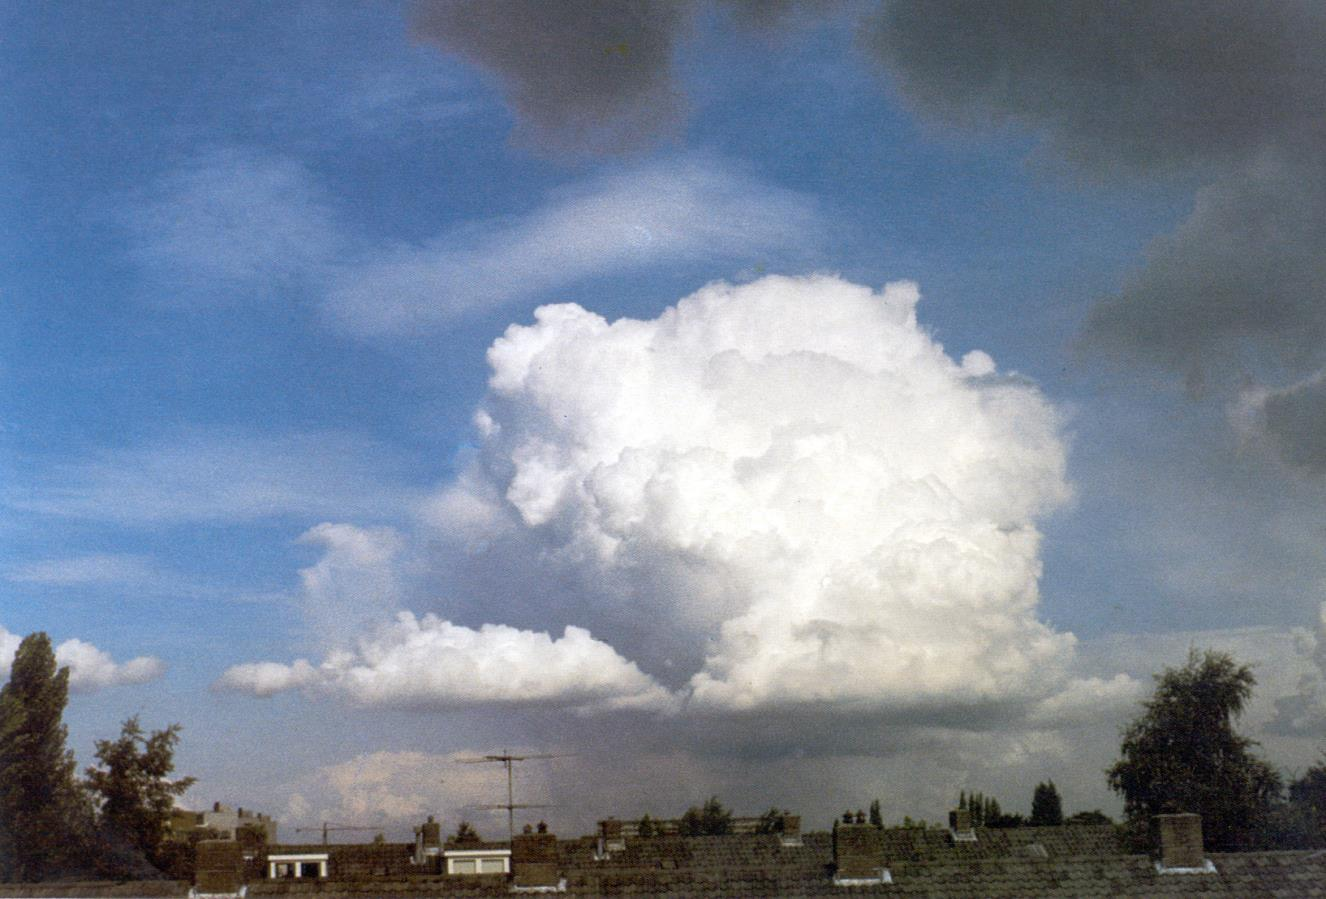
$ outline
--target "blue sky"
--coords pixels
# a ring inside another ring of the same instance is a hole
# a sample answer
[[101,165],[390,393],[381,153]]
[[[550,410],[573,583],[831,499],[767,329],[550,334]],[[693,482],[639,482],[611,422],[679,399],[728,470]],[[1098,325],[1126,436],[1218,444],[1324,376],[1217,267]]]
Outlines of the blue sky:
[[[0,648],[37,629],[52,634],[77,675],[67,719],[80,760],[127,715],[185,726],[179,768],[201,779],[188,798],[264,808],[292,825],[351,815],[393,827],[428,812],[477,818],[495,783],[449,759],[510,745],[578,754],[525,775],[528,791],[554,800],[596,783],[557,819],[572,828],[608,814],[671,813],[715,791],[743,811],[779,802],[823,817],[883,795],[890,815],[936,816],[960,789],[979,789],[1018,809],[1039,779],[1054,776],[1071,808],[1116,807],[1099,774],[1150,673],[1209,643],[1263,665],[1251,726],[1277,765],[1303,768],[1326,739],[1322,535],[1321,198],[1314,45],[1326,32],[1320,12],[1287,4],[1251,26],[1237,10],[1181,11],[1162,5],[1108,22],[1091,3],[1061,17],[1010,8],[993,24],[974,9],[855,4],[764,9],[747,5],[457,5],[5,4],[0,406]],[[813,632],[825,648],[815,664],[788,664]],[[1161,55],[1159,33],[1188,48],[1181,64]],[[898,475],[874,502],[856,503],[862,488]]]

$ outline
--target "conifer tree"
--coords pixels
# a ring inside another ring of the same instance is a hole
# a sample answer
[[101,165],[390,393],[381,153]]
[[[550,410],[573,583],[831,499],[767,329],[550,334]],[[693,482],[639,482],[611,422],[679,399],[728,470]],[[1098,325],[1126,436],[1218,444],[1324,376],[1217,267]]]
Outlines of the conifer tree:
[[1045,783],[1039,783],[1035,788],[1032,801],[1030,825],[1035,826],[1055,826],[1063,824],[1062,801],[1053,781]]
[[58,668],[48,635],[39,631],[23,639],[11,665],[9,681],[0,689],[0,865],[7,880],[33,881],[57,874],[87,841],[86,799],[74,777],[75,759],[65,746],[67,731],[61,720],[67,702],[69,668]]

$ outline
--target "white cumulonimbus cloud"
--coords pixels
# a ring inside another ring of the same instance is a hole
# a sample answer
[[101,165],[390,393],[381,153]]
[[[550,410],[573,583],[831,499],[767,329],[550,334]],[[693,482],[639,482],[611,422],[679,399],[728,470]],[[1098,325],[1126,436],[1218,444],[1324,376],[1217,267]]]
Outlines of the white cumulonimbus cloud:
[[[475,416],[482,442],[474,461],[426,509],[435,540],[449,540],[462,554],[494,556],[490,570],[505,583],[530,570],[574,572],[585,589],[530,629],[490,623],[473,629],[436,615],[402,611],[414,558],[398,532],[324,523],[301,538],[325,547],[324,559],[301,572],[307,614],[359,622],[347,633],[328,630],[323,661],[243,663],[226,671],[216,686],[263,696],[295,688],[361,705],[440,709],[479,704],[549,704],[586,710],[747,711],[791,706],[879,713],[1018,703],[1036,720],[1061,721],[1067,696],[1132,696],[1129,679],[1069,681],[1074,636],[1055,632],[1037,620],[1040,536],[1035,521],[1068,499],[1060,415],[1026,379],[998,373],[990,356],[974,350],[957,362],[916,322],[917,287],[896,282],[879,293],[830,276],[765,278],[743,286],[712,284],[651,320],[608,321],[574,304],[541,307],[532,326],[514,325],[490,348],[490,394]],[[499,605],[469,603],[470,614],[500,621],[532,613],[504,595]]]
[[489,623],[473,630],[427,614],[421,618],[403,611],[392,624],[358,640],[356,651],[334,650],[317,667],[302,659],[290,665],[268,662],[240,664],[225,671],[215,687],[265,696],[295,688],[326,693],[359,705],[427,709],[445,709],[480,704],[552,704],[590,711],[635,709],[666,712],[674,703],[672,695],[582,627],[567,627],[561,637]]
[[[161,677],[165,670],[165,664],[158,658],[143,656],[117,664],[110,654],[89,643],[73,637],[54,647],[56,665],[70,668],[69,687],[72,692],[89,692],[109,687],[145,683]],[[14,657],[22,641],[20,636],[0,627],[0,679],[8,679]]]
[[620,615],[623,601],[706,649],[684,692],[691,709],[742,710],[790,704],[875,711],[1041,698],[1063,682],[1074,639],[1037,621],[1040,535],[1034,522],[1069,498],[1059,414],[1025,379],[998,374],[990,357],[976,350],[955,362],[916,321],[917,287],[895,282],[880,293],[829,276],[767,278],[742,286],[712,284],[650,321],[604,319],[574,304],[541,307],[532,326],[513,326],[490,348],[490,397],[476,417],[483,439],[480,460],[435,502],[435,522],[459,540],[488,540],[500,526],[536,540],[541,560],[651,582],[636,595],[604,597],[603,613]]

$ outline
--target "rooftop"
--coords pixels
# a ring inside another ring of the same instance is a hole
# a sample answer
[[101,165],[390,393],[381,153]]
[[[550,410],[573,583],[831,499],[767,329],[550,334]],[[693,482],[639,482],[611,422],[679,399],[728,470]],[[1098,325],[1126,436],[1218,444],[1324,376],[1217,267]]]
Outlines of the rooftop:
[[[879,832],[879,864],[887,868],[893,882],[835,887],[833,837],[827,833],[805,833],[800,846],[785,846],[776,834],[743,834],[701,837],[664,836],[626,839],[624,851],[603,853],[595,836],[557,840],[557,872],[567,896],[646,896],[669,897],[843,896],[1014,897],[1176,897],[1181,896],[1326,897],[1326,851],[1211,853],[1212,874],[1161,872],[1151,856],[1124,852],[1110,825],[977,830],[975,843],[953,842],[945,829],[891,828]],[[332,873],[327,879],[275,880],[249,876],[247,896],[316,896],[320,899],[380,897],[387,899],[421,899],[512,895],[512,880],[498,873],[457,876],[418,873],[408,862],[411,844],[283,844],[270,852],[328,852],[332,859]],[[0,897],[183,897],[189,895],[189,884],[162,881],[115,884],[0,885]]]

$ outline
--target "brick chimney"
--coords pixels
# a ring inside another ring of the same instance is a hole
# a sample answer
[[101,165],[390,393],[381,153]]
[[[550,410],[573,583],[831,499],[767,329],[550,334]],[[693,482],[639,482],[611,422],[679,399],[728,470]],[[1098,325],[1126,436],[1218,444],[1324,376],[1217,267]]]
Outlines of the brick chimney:
[[514,888],[519,891],[555,891],[562,883],[558,869],[557,841],[554,834],[546,832],[546,827],[541,826],[539,833],[527,831],[513,837],[511,848],[511,860]]
[[1211,866],[1204,856],[1201,815],[1181,812],[1181,814],[1163,814],[1156,816],[1155,821],[1159,839],[1159,866],[1162,871],[1167,869],[1186,870],[1205,870]]
[[790,847],[802,845],[800,826],[801,820],[799,815],[783,814],[781,818],[781,825],[779,834],[781,845]]
[[434,816],[429,815],[424,823],[414,828],[415,840],[415,864],[421,866],[438,865],[441,854],[441,824],[435,820]]
[[835,870],[834,885],[844,886],[889,883],[893,882],[883,859],[883,831],[872,824],[838,822],[833,833],[833,846]]
[[240,843],[232,840],[202,840],[197,843],[194,884],[197,894],[238,894],[243,884],[244,863]]
[[622,827],[622,822],[614,818],[610,818],[599,823],[602,847],[605,852],[620,852],[625,850],[625,839]]
[[977,836],[972,826],[970,809],[964,808],[958,808],[950,811],[949,816],[950,833],[954,842],[977,842]]

